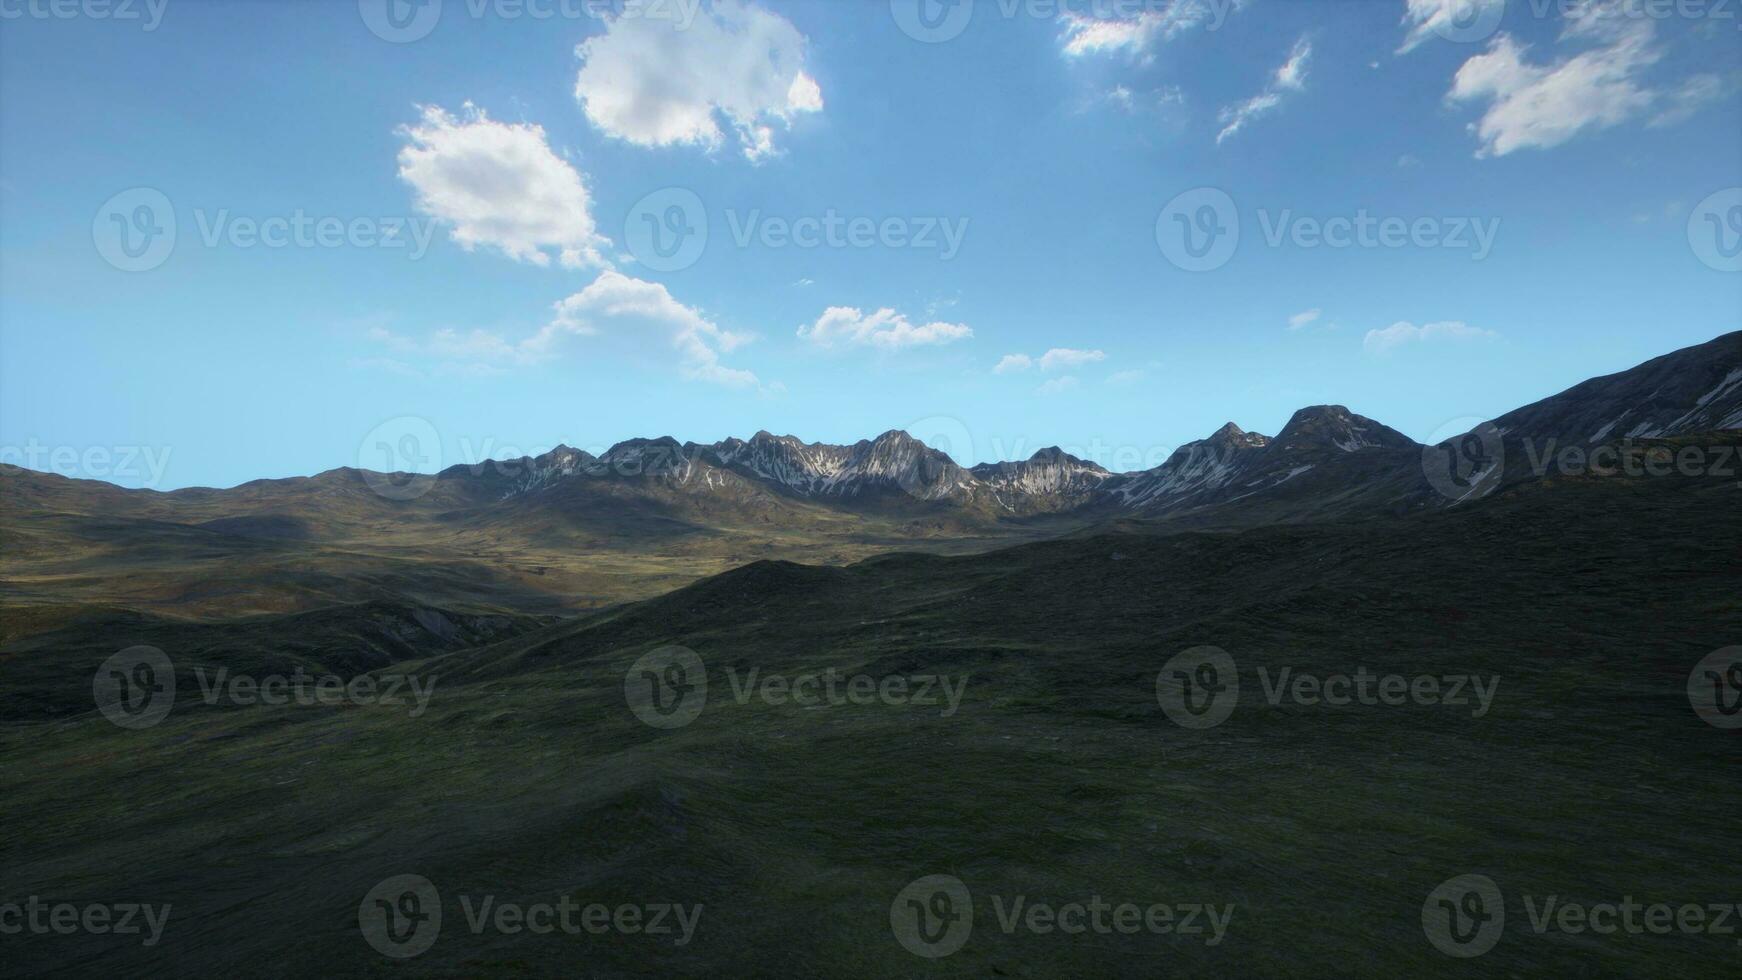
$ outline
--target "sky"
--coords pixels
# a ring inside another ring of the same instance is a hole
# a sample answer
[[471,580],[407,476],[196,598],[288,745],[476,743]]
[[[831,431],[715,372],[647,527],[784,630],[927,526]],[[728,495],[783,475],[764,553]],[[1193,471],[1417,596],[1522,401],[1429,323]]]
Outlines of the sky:
[[347,466],[416,470],[664,435],[704,443],[765,430],[839,444],[903,428],[970,465],[1059,446],[1118,470],[1144,469],[1228,421],[1272,435],[1302,406],[1339,403],[1425,442],[1584,381],[1742,327],[1742,7],[1699,0],[952,0],[613,0],[0,0],[0,461],[136,487],[226,486]]

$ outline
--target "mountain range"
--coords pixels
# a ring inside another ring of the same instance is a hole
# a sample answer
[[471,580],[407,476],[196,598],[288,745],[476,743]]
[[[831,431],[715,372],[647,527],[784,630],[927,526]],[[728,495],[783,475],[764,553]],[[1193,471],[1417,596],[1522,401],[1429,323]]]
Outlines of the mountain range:
[[564,446],[538,456],[449,467],[437,475],[389,474],[343,467],[311,477],[255,481],[228,489],[132,490],[7,466],[0,468],[0,604],[43,611],[95,606],[198,619],[305,611],[351,602],[412,602],[467,615],[557,615],[655,595],[762,557],[840,565],[898,549],[958,554],[1084,531],[1114,520],[1160,521],[1176,527],[1223,529],[1430,512],[1467,503],[1521,482],[1561,475],[1568,449],[1596,461],[1600,445],[1637,454],[1649,443],[1742,426],[1742,331],[1588,381],[1430,446],[1340,405],[1303,407],[1272,437],[1230,424],[1175,451],[1154,469],[1118,474],[1053,446],[1022,460],[965,466],[901,430],[842,446],[765,433],[708,444],[665,438],[627,440],[598,455]]
[[[1542,450],[1742,427],[1742,331],[1590,381],[1502,416],[1434,447],[1424,446],[1398,431],[1337,404],[1303,408],[1273,437],[1246,431],[1232,421],[1207,437],[1181,446],[1160,466],[1118,475],[1056,447],[1041,449],[1028,459],[966,466],[900,430],[848,445],[814,443],[761,431],[749,438],[702,444],[665,438],[628,440],[597,456],[564,446],[537,457],[450,468],[439,479],[455,484],[496,472],[519,474],[502,498],[560,492],[573,481],[653,480],[700,495],[769,493],[848,508],[947,505],[989,517],[1127,510],[1149,515],[1199,511],[1258,498],[1283,501],[1292,517],[1381,509],[1398,512],[1455,503],[1469,493],[1447,491],[1435,471],[1444,466],[1450,479],[1470,455],[1442,458],[1433,450],[1493,435],[1485,456],[1503,457],[1509,480],[1525,475],[1519,464],[1540,458]],[[1471,486],[1480,483],[1480,469],[1460,475]]]

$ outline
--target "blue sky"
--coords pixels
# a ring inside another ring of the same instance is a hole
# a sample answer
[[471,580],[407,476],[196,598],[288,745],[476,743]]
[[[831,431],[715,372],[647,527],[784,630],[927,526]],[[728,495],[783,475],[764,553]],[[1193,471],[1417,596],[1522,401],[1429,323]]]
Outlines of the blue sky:
[[[706,442],[763,429],[841,443],[904,427],[972,463],[1061,445],[1121,470],[1148,466],[1228,420],[1272,434],[1302,405],[1339,402],[1424,440],[1458,419],[1488,418],[1587,378],[1742,327],[1742,280],[1730,255],[1742,231],[1742,11],[1700,6],[1581,10],[1552,0],[1478,0],[1471,17],[1446,19],[1460,0],[1159,0],[1052,5],[978,0],[924,41],[910,1],[671,3],[602,15],[579,0],[447,0],[387,21],[377,0],[294,3],[155,1],[157,6],[3,0],[0,66],[0,459],[134,486],[222,485],[363,464],[384,433],[422,433],[422,467],[663,434]],[[143,450],[163,465],[116,462]]]

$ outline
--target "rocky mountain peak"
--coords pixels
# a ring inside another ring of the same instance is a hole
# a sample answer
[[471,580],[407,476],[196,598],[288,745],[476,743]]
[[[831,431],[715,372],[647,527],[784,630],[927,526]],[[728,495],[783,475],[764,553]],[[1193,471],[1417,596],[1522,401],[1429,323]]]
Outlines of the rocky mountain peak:
[[1304,408],[1296,412],[1289,422],[1272,442],[1273,446],[1284,451],[1327,448],[1342,452],[1356,452],[1371,449],[1397,449],[1418,447],[1413,440],[1388,426],[1350,411],[1347,407],[1339,405],[1321,405]]

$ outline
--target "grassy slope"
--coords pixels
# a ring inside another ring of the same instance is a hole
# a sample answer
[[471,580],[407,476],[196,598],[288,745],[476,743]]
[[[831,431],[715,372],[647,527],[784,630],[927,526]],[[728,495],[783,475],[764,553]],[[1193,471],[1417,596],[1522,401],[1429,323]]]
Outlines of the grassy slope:
[[[389,500],[373,492],[355,471],[340,470],[305,480],[265,481],[229,490],[135,491],[0,466],[0,609],[82,606],[117,607],[196,621],[303,611],[359,601],[413,602],[476,613],[570,614],[654,596],[753,561],[771,558],[840,565],[899,548],[950,553],[974,552],[1067,530],[1082,521],[999,522],[918,505],[889,512],[853,512],[779,496],[731,476],[736,494],[667,487],[656,480],[581,480],[552,494],[504,500],[505,483],[490,476],[444,478],[427,495],[408,501]],[[0,642],[20,635],[20,627],[7,626]],[[24,614],[27,625],[45,613]]]
[[[1170,535],[1144,526],[973,557],[886,556],[841,569],[758,563],[659,598],[423,663],[442,685],[426,716],[381,708],[207,708],[192,704],[155,729],[125,733],[97,717],[8,726],[0,736],[0,866],[9,894],[175,903],[166,944],[155,952],[103,938],[21,942],[8,949],[14,968],[276,975],[807,975],[851,976],[1122,975],[1735,975],[1732,938],[1533,935],[1518,900],[1521,892],[1587,901],[1736,901],[1734,876],[1721,856],[1742,799],[1737,737],[1697,720],[1683,692],[1693,662],[1742,636],[1742,533],[1733,481],[1554,480],[1446,513],[1349,525]],[[476,937],[464,930],[459,893],[512,899],[705,903],[701,931],[689,948],[641,937]],[[1452,707],[1271,707],[1256,688],[1256,667],[1501,675],[1500,697],[1486,719]],[[1228,939],[1003,935],[989,907],[992,893],[1052,900],[1236,903]],[[960,714],[886,706],[805,708],[733,701],[726,667],[972,675]],[[406,871],[428,875],[444,892],[448,921],[435,951],[401,965],[377,957],[355,932],[356,902],[380,879]],[[1467,964],[1442,957],[1423,940],[1418,915],[1429,888],[1464,871],[1491,874],[1508,894],[1508,934],[1490,954]],[[623,670],[640,652],[669,641],[692,646],[710,665],[710,706],[694,724],[668,733],[641,726],[623,706]],[[1154,673],[1173,652],[1207,642],[1232,652],[1249,687],[1227,724],[1197,733],[1172,726],[1155,706]],[[910,956],[889,935],[889,900],[913,877],[958,874],[978,897],[976,929],[963,951],[935,963]]]

